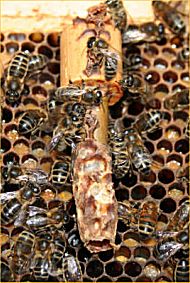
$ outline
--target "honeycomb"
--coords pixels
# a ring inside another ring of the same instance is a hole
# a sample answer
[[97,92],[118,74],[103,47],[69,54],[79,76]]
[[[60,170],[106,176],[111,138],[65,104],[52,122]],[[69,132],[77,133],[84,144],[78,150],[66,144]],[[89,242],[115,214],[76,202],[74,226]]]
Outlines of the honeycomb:
[[[113,176],[114,187],[118,201],[128,200],[143,203],[146,196],[150,196],[158,202],[160,214],[157,225],[164,228],[184,199],[189,197],[188,185],[179,183],[175,173],[181,168],[187,168],[189,163],[189,143],[184,134],[184,129],[188,116],[187,110],[173,112],[165,109],[163,99],[176,90],[185,88],[189,86],[189,65],[178,60],[177,54],[182,49],[183,45],[177,37],[173,37],[158,44],[154,43],[137,45],[136,49],[143,58],[143,72],[146,80],[151,84],[154,90],[154,94],[149,104],[145,105],[138,101],[127,103],[124,96],[118,103],[110,107],[110,119],[115,120],[119,119],[127,129],[143,112],[152,109],[159,109],[165,113],[159,129],[146,135],[144,143],[150,152],[154,161],[160,165],[153,167],[149,176],[143,176],[134,171],[131,177],[127,175],[121,179],[117,179]],[[2,106],[2,131],[1,142],[2,166],[6,165],[8,161],[15,159],[21,165],[31,168],[39,167],[50,174],[51,167],[56,157],[46,151],[46,145],[51,139],[53,132],[41,131],[35,140],[31,140],[27,135],[23,136],[19,135],[17,129],[19,115],[29,107],[44,106],[48,96],[48,92],[51,88],[60,86],[60,55],[59,32],[52,32],[48,33],[38,32],[19,33],[15,31],[11,33],[1,33],[1,55],[4,67],[18,50],[28,50],[32,53],[38,53],[46,55],[49,60],[47,66],[28,85],[29,91],[23,95],[19,104],[11,105],[4,100]],[[132,230],[119,220],[117,229],[116,244],[120,245],[119,250],[114,250],[92,254],[86,249],[80,239],[73,217],[76,213],[73,199],[71,186],[65,188],[66,196],[69,200],[67,207],[70,217],[70,221],[65,227],[65,232],[70,240],[69,252],[77,256],[81,266],[84,282],[107,282],[111,281],[122,282],[169,282],[173,281],[172,269],[155,258],[153,254],[153,248],[156,240],[140,241],[138,233]],[[19,233],[23,231],[23,227],[16,227],[11,226],[2,228],[3,239],[1,247],[2,253],[9,255],[11,248],[10,237],[16,239]],[[7,184],[2,187],[2,193],[18,190],[18,184]],[[35,280],[29,272],[20,278],[21,282]],[[55,206],[53,191],[48,206]],[[46,207],[47,203],[42,197],[40,201],[40,207]],[[49,276],[48,281],[58,281],[56,277]],[[8,255],[6,259],[9,264]]]

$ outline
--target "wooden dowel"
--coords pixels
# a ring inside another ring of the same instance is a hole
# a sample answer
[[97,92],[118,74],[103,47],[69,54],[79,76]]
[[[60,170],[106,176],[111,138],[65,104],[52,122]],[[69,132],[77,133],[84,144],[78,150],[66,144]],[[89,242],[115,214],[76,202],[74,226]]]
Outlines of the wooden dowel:
[[[92,252],[98,252],[110,249],[115,246],[115,240],[118,216],[117,215],[117,202],[112,181],[112,166],[111,155],[107,143],[108,121],[108,104],[113,104],[123,95],[117,83],[121,78],[122,74],[122,57],[118,62],[118,67],[116,76],[109,82],[105,80],[104,67],[104,63],[98,72],[88,76],[84,72],[88,60],[87,53],[87,42],[89,38],[97,35],[93,31],[96,27],[92,24],[87,26],[87,24],[79,21],[73,25],[66,26],[61,36],[61,86],[66,86],[71,83],[78,85],[85,90],[91,87],[95,87],[102,92],[103,98],[102,103],[98,106],[93,105],[87,109],[83,125],[86,131],[86,138],[78,144],[74,153],[73,176],[73,193],[75,200],[77,215],[78,227],[81,239],[86,247]],[[121,36],[119,31],[111,24],[105,24],[105,33],[101,33],[100,37],[107,41],[110,51],[121,55]]]

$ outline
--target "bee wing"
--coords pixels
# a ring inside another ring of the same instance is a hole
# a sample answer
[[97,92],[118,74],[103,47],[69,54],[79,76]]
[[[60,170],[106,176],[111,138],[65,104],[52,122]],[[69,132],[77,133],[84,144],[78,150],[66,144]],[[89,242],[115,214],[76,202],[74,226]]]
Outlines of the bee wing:
[[[120,61],[122,60],[122,54],[119,54],[119,51],[118,51],[114,48],[112,46],[110,50],[106,50],[102,49],[101,52],[105,57],[109,58],[113,58],[117,60],[121,60]],[[113,51],[111,50],[112,48],[113,50]]]
[[14,192],[1,193],[0,196],[0,203],[3,204],[7,201],[13,198],[17,197],[18,193],[17,191],[12,191]]
[[84,92],[84,90],[79,88],[80,87],[76,86],[72,85],[74,86],[61,87],[57,88],[56,92],[55,90],[55,94],[56,98],[60,101],[64,101],[63,102],[69,98],[71,96],[72,98],[76,96],[76,97],[81,96]]
[[63,136],[64,134],[62,130],[61,132],[57,133],[52,139],[47,147],[47,151],[51,152],[56,146],[59,142]]
[[28,206],[28,209],[29,217],[32,217],[38,214],[42,214],[43,212],[43,214],[47,212],[45,209],[38,207],[34,206],[30,205],[32,206]]
[[175,231],[177,232],[173,231],[167,231],[157,230],[154,234],[156,237],[160,239],[164,239],[170,237],[174,237],[178,235],[181,231]]
[[27,217],[27,213],[26,209],[21,209],[15,221],[14,220],[14,225],[15,227],[22,226],[24,224]]
[[160,250],[163,254],[164,252],[164,259],[162,260],[166,261],[167,260],[177,252],[183,245],[182,243],[179,243],[175,241],[170,241],[172,242],[167,242],[160,247]]
[[36,179],[34,180],[38,183],[36,184],[42,184],[47,183],[48,179],[48,174],[44,171],[41,169],[38,168],[34,169],[27,169],[26,173],[30,176],[32,176],[32,177]]
[[147,34],[141,31],[137,28],[138,29],[132,29],[134,30],[127,29],[126,32],[123,33],[122,38],[122,43],[125,44],[131,44],[129,43],[133,44],[144,40],[147,38]]

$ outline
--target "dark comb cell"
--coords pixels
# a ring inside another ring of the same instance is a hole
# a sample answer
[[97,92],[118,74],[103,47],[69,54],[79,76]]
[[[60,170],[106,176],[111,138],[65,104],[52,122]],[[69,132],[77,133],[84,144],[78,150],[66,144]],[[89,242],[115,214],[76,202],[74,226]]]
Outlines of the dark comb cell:
[[173,171],[172,171],[168,169],[163,169],[158,173],[158,177],[160,181],[161,182],[165,184],[171,183],[174,179],[174,175]]
[[52,47],[58,47],[60,43],[60,34],[55,32],[54,33],[50,33],[47,38],[47,40],[48,44]]
[[21,50],[24,51],[29,51],[31,54],[35,49],[35,45],[30,42],[26,42],[22,44]]
[[166,195],[166,191],[164,187],[160,185],[157,184],[153,186],[150,188],[150,195],[155,199],[161,199]]
[[105,269],[105,270],[107,274],[108,275],[112,277],[116,277],[122,274],[123,270],[122,266],[119,262],[115,261],[113,262],[107,263]]
[[171,71],[168,71],[163,74],[163,79],[168,83],[172,84],[176,82],[178,78],[175,72]]
[[140,104],[142,103],[135,102],[133,103],[131,103],[128,108],[128,114],[137,116],[138,115],[143,111],[144,105]]
[[136,262],[130,262],[126,264],[125,267],[125,273],[130,276],[133,277],[134,277],[138,276],[141,272],[142,268],[141,268],[140,264],[139,264]]
[[176,202],[171,198],[166,198],[162,200],[160,204],[160,209],[164,211],[163,212],[167,213],[171,213],[175,211],[176,209]]
[[11,149],[11,144],[9,140],[5,138],[1,138],[1,140],[0,145],[1,145],[0,149],[0,153],[4,153],[8,151],[9,151],[10,147]]
[[103,270],[104,270],[103,265],[100,261],[96,260],[92,260],[94,261],[90,261],[87,265],[86,271],[87,275],[91,277],[92,278],[96,278],[100,276],[101,274],[102,276]]
[[50,59],[53,57],[53,52],[50,48],[45,45],[41,45],[38,49],[38,53],[39,53],[44,55]]
[[131,192],[131,195],[132,199],[136,200],[140,200],[145,198],[147,194],[147,192],[146,188],[142,187],[144,186],[139,185],[135,187],[134,187]]
[[145,79],[148,83],[153,85],[158,83],[160,79],[160,74],[159,76],[158,72],[154,71],[151,71],[147,73],[146,72]]

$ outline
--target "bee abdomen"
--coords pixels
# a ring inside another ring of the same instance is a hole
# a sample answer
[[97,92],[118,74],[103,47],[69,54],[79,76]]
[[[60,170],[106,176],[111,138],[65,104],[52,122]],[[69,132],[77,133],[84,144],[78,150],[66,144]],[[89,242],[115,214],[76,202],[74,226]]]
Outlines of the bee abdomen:
[[28,70],[29,56],[27,53],[23,52],[19,52],[13,59],[10,64],[8,71],[8,75],[15,77],[19,77],[20,79],[24,79],[26,75]]
[[176,266],[174,273],[174,278],[175,282],[189,282],[189,265],[188,261],[184,259],[180,259]]
[[33,119],[26,113],[21,119],[19,123],[19,133],[21,134],[25,134],[30,132],[35,128],[36,124],[36,123],[35,119]]
[[61,186],[66,183],[68,177],[70,172],[70,168],[68,163],[64,162],[59,161],[61,162],[55,162],[52,169],[51,176],[52,183],[56,186]]
[[149,221],[145,219],[140,219],[139,226],[139,232],[141,235],[142,236],[146,237],[151,236],[154,231],[155,227],[155,223],[151,222],[151,220]]
[[6,203],[2,210],[1,214],[1,218],[2,224],[6,225],[12,223],[16,218],[20,210],[22,205],[21,204],[18,200],[19,199],[14,198],[12,199]]
[[37,281],[47,281],[49,275],[48,271],[49,267],[49,262],[48,260],[43,258],[42,256],[38,256],[36,259],[35,268],[34,266],[33,272],[34,276]]
[[132,154],[132,159],[135,167],[143,174],[148,175],[150,173],[151,163],[151,158],[147,152],[142,148],[137,149],[139,150],[134,150],[134,152]]
[[117,69],[118,63],[116,58],[107,57],[105,60],[105,79],[108,81],[112,80],[116,75],[117,73]]
[[30,56],[29,64],[28,67],[28,71],[30,72],[34,72],[45,67],[47,63],[48,60],[47,57],[42,54],[37,54],[39,55],[34,55]]

